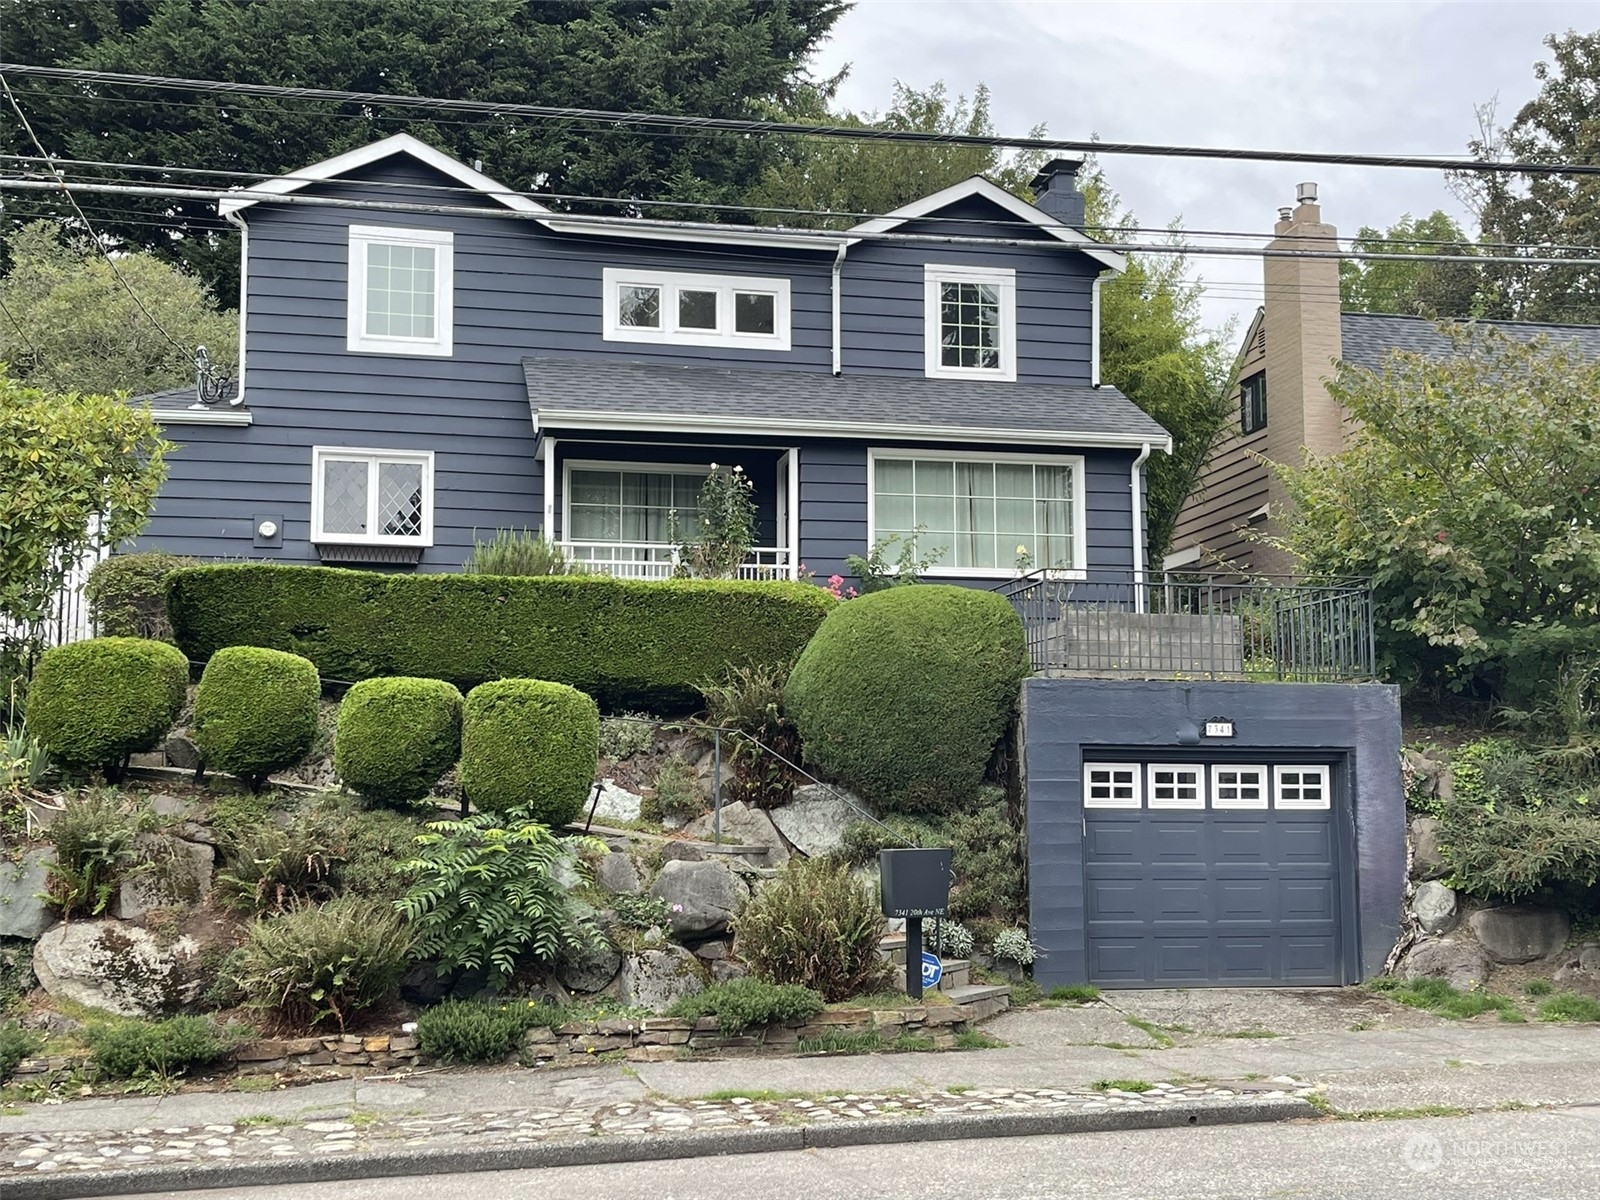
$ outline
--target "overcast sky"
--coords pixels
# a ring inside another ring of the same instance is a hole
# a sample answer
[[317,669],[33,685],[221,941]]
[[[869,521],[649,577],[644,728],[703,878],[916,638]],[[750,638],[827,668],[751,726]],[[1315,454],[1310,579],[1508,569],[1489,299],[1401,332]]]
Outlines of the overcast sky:
[[[817,65],[823,73],[851,64],[839,101],[855,110],[882,110],[897,79],[919,87],[941,79],[960,92],[986,82],[992,90],[995,125],[1003,133],[1024,133],[1038,123],[1062,138],[1326,151],[1461,154],[1478,129],[1473,106],[1498,96],[1500,117],[1508,121],[1536,89],[1532,67],[1549,55],[1540,40],[1550,32],[1600,27],[1600,7],[1592,3],[1089,3],[1016,0],[862,0],[838,24]],[[1423,215],[1439,207],[1466,218],[1439,172],[1106,157],[1107,176],[1143,225],[1156,227],[1179,215],[1190,229],[1267,231],[1301,179],[1319,182],[1325,219],[1352,235],[1362,224],[1384,228],[1405,212]],[[1237,314],[1241,333],[1261,294],[1261,261],[1210,258],[1196,264],[1207,285],[1206,320],[1218,325]]]

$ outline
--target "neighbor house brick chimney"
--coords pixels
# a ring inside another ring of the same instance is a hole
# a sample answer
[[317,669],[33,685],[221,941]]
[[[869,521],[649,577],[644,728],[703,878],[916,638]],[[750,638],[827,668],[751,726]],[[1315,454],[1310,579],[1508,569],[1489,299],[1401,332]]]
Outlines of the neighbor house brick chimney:
[[[1268,458],[1285,463],[1300,463],[1306,450],[1325,456],[1343,448],[1343,414],[1324,388],[1335,373],[1335,362],[1341,355],[1339,264],[1337,257],[1267,257],[1264,263],[1264,321],[1268,407]],[[1297,189],[1297,206],[1277,220],[1269,251],[1338,251],[1336,227],[1323,222],[1316,183],[1301,183]]]
[[1046,163],[1029,184],[1035,195],[1035,206],[1068,226],[1081,229],[1085,221],[1085,200],[1077,185],[1077,173],[1083,164],[1081,159],[1056,158]]

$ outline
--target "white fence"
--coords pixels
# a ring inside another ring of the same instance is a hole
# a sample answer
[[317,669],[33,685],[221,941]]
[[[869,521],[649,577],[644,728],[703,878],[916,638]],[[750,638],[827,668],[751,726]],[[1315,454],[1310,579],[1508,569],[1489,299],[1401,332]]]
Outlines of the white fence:
[[[94,636],[88,603],[82,591],[92,568],[109,554],[108,548],[90,552],[70,569],[62,587],[51,602],[45,621],[37,632],[44,647],[66,644]],[[0,619],[0,642],[28,639],[30,631],[24,627]]]
[[[649,580],[673,578],[678,558],[678,547],[670,543],[575,542],[565,541],[559,544],[569,561],[581,564],[584,570],[619,578]],[[752,580],[794,579],[794,559],[791,549],[779,547],[757,547],[750,550],[746,559],[738,568],[737,579]]]

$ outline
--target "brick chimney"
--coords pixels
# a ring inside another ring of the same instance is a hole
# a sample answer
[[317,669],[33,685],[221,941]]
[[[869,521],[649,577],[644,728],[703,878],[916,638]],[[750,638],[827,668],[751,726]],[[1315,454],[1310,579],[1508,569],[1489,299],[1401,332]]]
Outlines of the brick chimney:
[[[1285,463],[1301,463],[1306,449],[1318,454],[1335,453],[1343,447],[1343,414],[1324,388],[1335,373],[1334,363],[1341,355],[1338,258],[1267,257],[1264,261],[1264,325],[1268,419],[1266,457]],[[1268,250],[1337,252],[1336,227],[1323,221],[1316,183],[1300,183],[1297,188],[1297,205],[1291,210],[1282,208]]]
[[1067,225],[1081,230],[1085,221],[1085,200],[1077,185],[1077,174],[1082,165],[1082,159],[1056,158],[1046,163],[1028,185],[1035,194],[1034,206]]

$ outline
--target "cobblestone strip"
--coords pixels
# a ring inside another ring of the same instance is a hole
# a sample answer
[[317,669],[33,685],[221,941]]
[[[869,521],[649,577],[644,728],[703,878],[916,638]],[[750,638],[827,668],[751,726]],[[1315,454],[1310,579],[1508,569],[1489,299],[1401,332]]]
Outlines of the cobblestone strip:
[[1167,1106],[1176,1102],[1223,1105],[1250,1097],[1305,1097],[1315,1090],[1302,1081],[1283,1076],[1263,1083],[1153,1084],[1149,1091],[1012,1089],[945,1090],[918,1094],[844,1094],[776,1100],[741,1097],[713,1101],[652,1098],[636,1103],[562,1109],[531,1108],[418,1116],[379,1115],[359,1111],[342,1120],[243,1119],[233,1124],[137,1128],[127,1131],[4,1134],[0,1124],[0,1179],[36,1172],[75,1172],[223,1161],[289,1160],[401,1148],[431,1149],[469,1145],[491,1148],[605,1135],[646,1136],[655,1133],[813,1125],[873,1118],[944,1116],[1006,1112],[1099,1112]]

